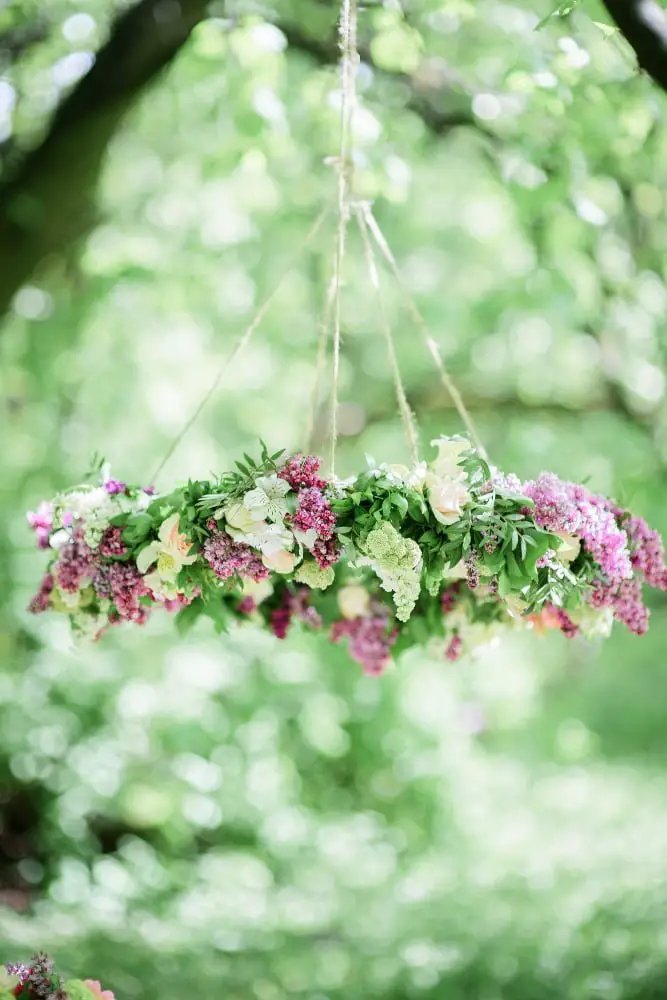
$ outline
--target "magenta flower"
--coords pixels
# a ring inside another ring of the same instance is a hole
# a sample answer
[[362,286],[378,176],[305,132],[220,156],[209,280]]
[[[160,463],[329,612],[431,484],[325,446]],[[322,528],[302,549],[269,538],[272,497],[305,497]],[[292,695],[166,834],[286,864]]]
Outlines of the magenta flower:
[[344,638],[349,638],[348,649],[350,657],[361,665],[365,674],[377,676],[384,672],[391,660],[390,651],[397,638],[398,630],[392,624],[388,614],[383,606],[376,606],[371,615],[352,619],[342,619],[333,623],[331,630],[332,641],[338,643]]
[[298,506],[296,512],[290,519],[293,528],[303,532],[314,530],[322,541],[328,541],[333,535],[336,523],[336,519],[328,500],[317,487],[307,487],[300,491],[298,497]]
[[297,491],[305,487],[314,487],[321,490],[326,486],[326,482],[317,475],[321,464],[321,459],[315,456],[304,456],[297,454],[288,459],[278,472],[278,476],[288,482],[292,489]]
[[60,589],[67,592],[74,593],[82,588],[89,579],[98,559],[97,554],[85,543],[81,529],[77,529],[74,533],[72,540],[60,550],[59,557],[53,568],[55,579]]
[[451,638],[445,652],[445,658],[452,662],[458,660],[462,653],[463,643],[461,637],[457,634]]
[[124,482],[114,479],[109,479],[104,484],[104,488],[109,495],[113,495],[127,492],[126,491],[127,487]]
[[31,600],[28,609],[30,613],[36,614],[44,612],[50,607],[51,600],[50,599],[54,584],[53,576],[48,572],[43,578],[38,592]]
[[127,554],[127,548],[122,540],[122,531],[120,527],[113,526],[106,529],[103,535],[98,548],[101,555],[109,557],[114,556],[121,556]]
[[51,503],[44,501],[38,507],[37,512],[28,512],[27,519],[29,524],[36,534],[37,544],[38,548],[43,549],[48,548],[49,542],[49,537],[52,530],[53,511],[53,507]]

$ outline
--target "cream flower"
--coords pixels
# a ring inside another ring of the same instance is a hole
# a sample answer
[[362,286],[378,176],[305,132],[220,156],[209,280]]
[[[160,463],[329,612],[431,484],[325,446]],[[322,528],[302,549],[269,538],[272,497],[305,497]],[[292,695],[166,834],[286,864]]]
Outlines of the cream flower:
[[367,616],[370,610],[370,596],[366,588],[361,585],[355,584],[349,584],[342,587],[338,593],[338,602],[341,613],[345,619],[353,619]]
[[284,497],[290,489],[289,483],[274,474],[270,475],[258,477],[255,482],[256,488],[246,493],[243,499],[243,506],[249,511],[255,520],[261,520],[268,519],[275,522],[283,520],[288,510]]
[[438,457],[429,465],[433,472],[439,478],[451,478],[459,480],[465,478],[465,472],[458,464],[463,454],[471,449],[470,443],[467,439],[456,437],[442,437],[431,441],[431,445],[438,448]]
[[426,480],[428,491],[428,499],[434,515],[437,520],[444,525],[454,524],[461,516],[463,508],[470,500],[470,495],[464,484],[460,481],[447,476],[441,477],[430,474]]
[[241,503],[236,502],[229,505],[221,509],[220,516],[224,518],[229,527],[241,533],[250,533],[257,530],[257,523],[258,519]]
[[443,579],[448,580],[462,580],[467,578],[468,571],[464,560],[460,560],[454,567],[446,567],[443,573]]
[[301,559],[296,553],[290,552],[284,549],[280,549],[263,555],[262,562],[269,569],[282,574],[286,574],[292,572]]
[[142,549],[137,556],[137,567],[143,575],[155,563],[157,569],[150,575],[151,581],[146,583],[154,589],[154,584],[166,584],[168,589],[173,589],[176,576],[183,566],[192,564],[197,559],[196,554],[188,554],[192,546],[191,540],[179,530],[180,515],[176,512],[163,522],[158,532],[158,539]]
[[313,528],[310,528],[305,531],[294,529],[293,533],[297,543],[310,550],[315,543],[318,537],[317,530]]
[[396,464],[382,466],[390,478],[417,490],[421,490],[423,486],[427,473],[427,466],[425,462],[420,462],[411,468],[404,465]]
[[272,595],[274,589],[272,583],[267,579],[256,581],[249,578],[243,578],[242,592],[244,597],[251,597],[257,606],[258,605]]
[[581,542],[577,537],[566,533],[557,532],[563,543],[556,552],[557,557],[561,562],[570,563],[576,559],[580,552],[581,548]]

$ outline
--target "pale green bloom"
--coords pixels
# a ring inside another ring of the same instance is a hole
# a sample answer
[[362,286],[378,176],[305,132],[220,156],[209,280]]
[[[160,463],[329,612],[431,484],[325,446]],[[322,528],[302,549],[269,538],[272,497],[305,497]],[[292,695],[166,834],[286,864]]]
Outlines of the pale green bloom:
[[301,565],[297,570],[295,577],[296,581],[304,584],[313,589],[323,590],[330,586],[334,581],[335,575],[333,568],[322,569],[315,561],[309,560]]
[[414,540],[405,538],[388,522],[383,522],[372,530],[367,537],[364,548],[368,558],[362,561],[370,563],[380,580],[382,588],[394,594],[397,618],[402,621],[408,620],[413,609],[420,592],[421,566],[422,556],[420,548]]

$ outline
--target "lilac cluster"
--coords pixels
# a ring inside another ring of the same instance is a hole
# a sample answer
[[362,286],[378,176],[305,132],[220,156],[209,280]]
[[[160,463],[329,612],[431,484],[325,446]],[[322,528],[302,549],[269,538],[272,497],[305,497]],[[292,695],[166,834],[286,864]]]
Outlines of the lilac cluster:
[[[231,537],[224,532],[217,530],[204,542],[202,552],[205,560],[221,580],[226,580],[235,575],[252,579],[257,582],[268,577],[269,571],[263,564],[258,554],[248,545],[234,541]],[[209,526],[215,526],[215,521],[209,522]]]
[[568,638],[573,638],[579,634],[579,628],[565,610],[552,604],[547,604],[545,609],[553,618],[561,632]]
[[443,615],[450,613],[454,608],[459,599],[460,589],[460,583],[457,581],[446,588],[440,595],[441,605]]
[[58,586],[61,590],[72,593],[79,591],[85,585],[85,581],[90,579],[93,568],[97,560],[96,553],[86,543],[83,538],[83,532],[81,528],[77,528],[74,532],[71,540],[60,550],[59,557],[53,568],[53,572]]
[[523,493],[534,501],[535,506],[533,515],[538,526],[552,532],[571,534],[581,539],[584,547],[599,566],[605,581],[611,585],[619,586],[622,581],[632,576],[632,566],[625,532],[619,526],[608,501],[596,496],[580,485],[563,481],[551,473],[543,473],[535,481],[524,484]]
[[386,610],[379,604],[369,616],[338,620],[332,625],[331,634],[332,641],[338,643],[344,638],[349,638],[348,650],[350,657],[361,665],[367,675],[377,676],[384,672],[390,661],[390,650],[397,637],[397,629],[392,626]]
[[317,487],[309,487],[301,490],[298,495],[298,506],[290,521],[296,530],[304,532],[315,530],[319,538],[325,541],[332,537],[337,522],[328,500]]
[[122,556],[127,553],[127,548],[122,540],[122,530],[118,527],[110,527],[105,530],[98,548],[101,555],[109,557]]
[[662,540],[658,532],[650,528],[644,519],[639,517],[628,517],[623,523],[623,527],[630,542],[631,550],[630,558],[634,569],[643,576],[645,580],[650,586],[663,591],[667,590],[667,568],[665,564],[665,552]]
[[98,598],[111,600],[116,608],[118,620],[143,624],[148,616],[148,609],[142,605],[141,598],[150,596],[150,591],[137,567],[132,563],[115,562],[109,563],[98,562],[92,571],[92,583]]
[[43,578],[38,591],[31,600],[28,607],[29,613],[36,614],[45,612],[49,609],[51,602],[51,595],[55,584],[54,579],[51,573],[46,573]]
[[593,592],[591,602],[594,607],[612,607],[614,612],[614,618],[623,624],[632,632],[637,635],[644,635],[648,629],[649,619],[649,612],[643,602],[641,580],[637,577],[624,581],[617,587],[611,586],[600,583]]
[[104,484],[104,488],[109,495],[113,495],[125,493],[127,489],[126,483],[115,479],[109,479]]
[[318,476],[322,460],[316,456],[305,456],[295,453],[283,466],[278,472],[278,476],[288,482],[293,490],[298,491],[304,488],[314,487],[320,490],[324,489],[327,483]]
[[[313,485],[301,485],[298,491],[298,505],[294,514],[285,518],[294,530],[302,532],[315,531],[317,537],[310,550],[322,569],[327,569],[338,561],[341,555],[341,548],[335,536],[336,518],[331,508],[330,503],[323,491],[326,484],[316,476],[320,460],[313,457],[304,459],[297,455],[280,472],[290,469],[288,481],[296,483],[308,483]],[[299,461],[293,470],[290,464]],[[282,478],[288,478],[287,473]]]
[[293,619],[296,618],[313,628],[320,628],[322,624],[321,616],[311,604],[311,593],[308,587],[300,587],[293,591],[285,589],[283,593],[281,603],[272,610],[270,617],[270,626],[277,639],[285,639]]

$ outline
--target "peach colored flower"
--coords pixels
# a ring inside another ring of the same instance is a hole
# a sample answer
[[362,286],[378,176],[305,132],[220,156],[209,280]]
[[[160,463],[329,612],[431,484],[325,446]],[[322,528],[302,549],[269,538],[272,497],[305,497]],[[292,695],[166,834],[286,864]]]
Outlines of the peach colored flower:
[[93,995],[100,1000],[115,1000],[114,993],[108,990],[103,990],[99,981],[88,980],[84,980],[84,983]]

